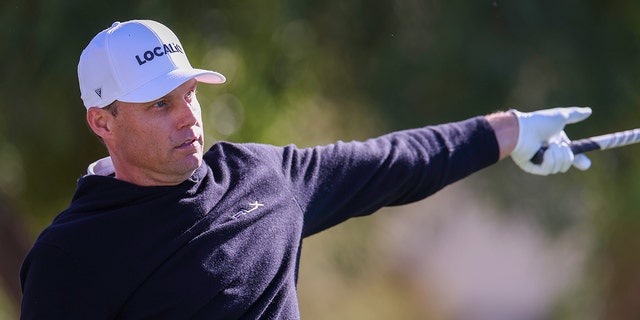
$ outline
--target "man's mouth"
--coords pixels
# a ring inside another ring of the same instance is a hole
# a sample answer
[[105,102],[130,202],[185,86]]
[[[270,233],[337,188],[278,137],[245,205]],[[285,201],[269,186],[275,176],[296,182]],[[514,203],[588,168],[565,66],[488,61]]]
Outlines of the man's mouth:
[[186,148],[199,146],[200,144],[199,139],[195,138],[191,138],[186,140],[175,148],[180,149]]

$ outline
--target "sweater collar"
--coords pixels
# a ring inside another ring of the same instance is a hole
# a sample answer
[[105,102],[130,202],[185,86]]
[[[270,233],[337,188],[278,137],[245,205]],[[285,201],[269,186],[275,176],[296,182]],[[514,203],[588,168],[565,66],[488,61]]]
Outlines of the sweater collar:
[[[102,176],[111,177],[115,176],[115,169],[112,160],[110,156],[100,159],[90,164],[87,169],[87,176]],[[202,179],[206,174],[206,170],[203,170],[203,165],[201,165],[186,181],[196,182]]]

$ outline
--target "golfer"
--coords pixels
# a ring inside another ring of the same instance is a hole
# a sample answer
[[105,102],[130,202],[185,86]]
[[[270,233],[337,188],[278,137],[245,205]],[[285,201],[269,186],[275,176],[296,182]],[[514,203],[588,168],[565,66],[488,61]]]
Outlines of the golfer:
[[[80,90],[90,128],[103,141],[110,155],[88,166],[88,173],[80,178],[69,208],[61,212],[41,234],[24,260],[20,275],[23,290],[22,319],[299,319],[296,284],[302,239],[356,216],[368,215],[385,206],[400,205],[421,200],[448,185],[509,156],[527,172],[544,175],[567,171],[573,165],[585,171],[591,164],[584,155],[572,155],[564,130],[565,125],[583,120],[591,114],[590,108],[556,108],[527,113],[506,111],[445,124],[391,133],[365,141],[343,142],[310,148],[219,142],[205,150],[201,110],[196,94],[198,84],[223,84],[226,78],[217,72],[193,68],[187,58],[187,50],[170,29],[155,21],[137,20],[114,24],[94,37],[81,54],[78,67]],[[542,145],[549,145],[541,166],[528,161]]]

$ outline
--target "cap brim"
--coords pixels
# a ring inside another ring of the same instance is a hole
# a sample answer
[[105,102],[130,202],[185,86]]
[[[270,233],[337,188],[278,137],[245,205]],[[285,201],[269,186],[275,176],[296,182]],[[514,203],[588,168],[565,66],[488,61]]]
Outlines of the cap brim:
[[226,78],[221,74],[215,71],[199,69],[177,69],[152,80],[119,98],[117,100],[125,102],[136,103],[141,103],[153,101],[163,97],[185,82],[191,79],[195,79],[200,82],[212,84],[220,84],[225,82]]

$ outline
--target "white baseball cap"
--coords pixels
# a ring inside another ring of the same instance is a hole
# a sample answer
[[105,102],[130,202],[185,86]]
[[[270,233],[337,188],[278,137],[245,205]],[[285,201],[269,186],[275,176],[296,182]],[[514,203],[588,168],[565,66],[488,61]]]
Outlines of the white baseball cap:
[[161,98],[186,81],[194,78],[201,82],[215,84],[225,83],[226,79],[222,74],[213,71],[193,68],[189,62],[184,49],[175,34],[165,26],[157,22],[149,20],[134,20],[125,22],[116,22],[109,28],[97,34],[83,51],[78,64],[78,75],[82,101],[87,109],[94,107],[104,107],[116,100],[135,103],[149,102]]

